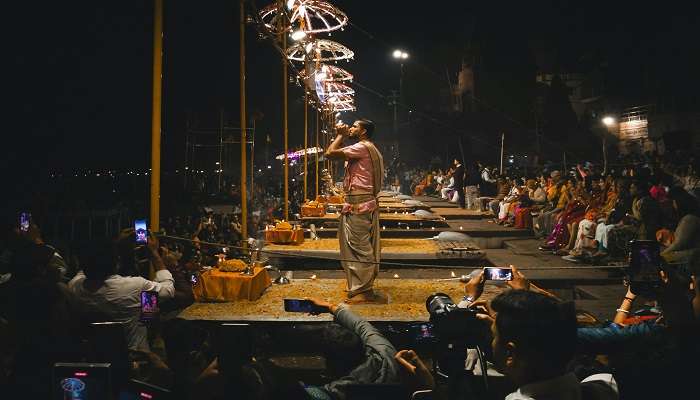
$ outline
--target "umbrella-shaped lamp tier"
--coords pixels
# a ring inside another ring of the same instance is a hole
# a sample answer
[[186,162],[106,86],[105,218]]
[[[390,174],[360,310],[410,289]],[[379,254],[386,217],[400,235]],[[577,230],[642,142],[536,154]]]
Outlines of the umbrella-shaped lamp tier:
[[[327,2],[316,0],[287,0],[286,7],[291,14],[289,18],[290,25],[286,25],[282,31],[290,31],[295,24],[299,24],[299,29],[307,34],[331,32],[343,28],[348,22],[348,17],[344,12]],[[260,10],[260,17],[267,28],[271,31],[276,33],[280,33],[279,24],[279,18],[285,12],[276,2]]]
[[[340,96],[350,96],[355,94],[354,89],[342,83],[336,82],[325,82],[325,95],[329,97],[329,99]],[[337,102],[342,102],[344,101],[339,99]]]
[[298,43],[288,48],[287,53],[288,59],[296,61],[306,61],[323,62],[349,60],[354,57],[354,52],[345,46],[339,43],[329,40],[321,39],[305,43]]
[[[353,75],[344,69],[334,65],[325,64],[321,64],[320,67],[314,70],[312,69],[310,73],[308,73],[310,75],[316,79],[324,81],[335,82],[342,82],[351,81],[355,78]],[[302,70],[300,73],[300,78],[305,79],[307,78],[307,70]]]

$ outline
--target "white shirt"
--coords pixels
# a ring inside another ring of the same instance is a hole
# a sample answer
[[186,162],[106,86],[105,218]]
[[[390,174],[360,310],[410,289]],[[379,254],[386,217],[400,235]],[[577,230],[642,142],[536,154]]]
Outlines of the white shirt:
[[81,302],[89,307],[107,315],[112,320],[127,323],[127,341],[129,349],[148,349],[146,326],[139,322],[141,307],[140,295],[142,291],[157,291],[159,301],[175,297],[174,280],[169,270],[158,270],[155,275],[155,281],[150,281],[140,277],[126,277],[118,275],[113,275],[107,278],[102,286],[94,292],[87,290],[84,286],[86,277],[82,270],[67,284],[69,288]]
[[482,172],[481,176],[483,181],[493,183],[497,181],[491,177],[490,172],[486,169],[485,168]]
[[616,381],[611,374],[597,374],[590,376],[579,382],[573,372],[556,378],[524,385],[514,392],[506,396],[506,400],[545,400],[549,399],[566,400],[607,400],[618,399],[619,395]]

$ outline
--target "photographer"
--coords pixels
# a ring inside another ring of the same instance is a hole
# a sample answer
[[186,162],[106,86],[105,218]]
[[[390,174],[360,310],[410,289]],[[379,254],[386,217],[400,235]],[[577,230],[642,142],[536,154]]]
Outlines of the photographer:
[[318,308],[320,312],[333,314],[335,323],[330,324],[323,329],[320,342],[323,354],[326,359],[327,370],[334,380],[322,387],[310,387],[306,389],[314,398],[345,399],[348,385],[357,384],[373,384],[398,383],[399,368],[394,357],[396,350],[390,342],[383,336],[369,323],[352,312],[349,307],[343,304],[336,305],[317,299],[310,299]]
[[[506,397],[508,400],[557,398],[562,399],[578,399],[582,398],[617,399],[617,385],[611,374],[599,374],[590,376],[581,381],[572,373],[567,373],[567,365],[574,356],[576,344],[576,319],[574,309],[570,303],[562,303],[550,295],[519,289],[509,290],[499,295],[489,303],[475,301],[481,293],[483,285],[483,276],[477,275],[465,287],[470,307],[480,309],[477,318],[490,322],[492,337],[491,346],[495,367],[517,385],[518,389]],[[411,352],[401,351],[396,356],[401,366],[412,380],[411,385],[418,388],[433,386],[421,361]],[[512,286],[533,287],[522,275],[514,271],[514,281],[507,282]]]

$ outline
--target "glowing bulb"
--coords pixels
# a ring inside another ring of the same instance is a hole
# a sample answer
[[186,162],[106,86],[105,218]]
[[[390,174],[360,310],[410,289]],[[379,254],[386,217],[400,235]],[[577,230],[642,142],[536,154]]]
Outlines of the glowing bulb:
[[298,31],[294,31],[291,35],[291,38],[296,41],[298,41],[303,39],[306,37],[306,33],[305,32],[301,30],[296,30]]
[[404,52],[401,53],[401,58],[403,59],[407,59],[409,57],[408,53]]
[[452,278],[456,277],[456,275],[454,271],[451,271],[451,276]]
[[317,276],[314,274],[309,278],[313,280],[317,279]]
[[602,121],[605,125],[609,127],[615,124],[615,120],[613,117],[609,116],[602,118]]
[[463,226],[459,226],[461,227],[458,229],[463,230]]
[[295,2],[295,0],[288,0],[287,3],[287,8],[290,10],[292,10],[294,6]]
[[402,57],[402,51],[397,49],[398,50],[394,50],[392,54],[394,58],[398,58],[397,59]]
[[396,279],[400,278],[399,277],[399,275],[398,274],[394,274],[393,278],[394,277]]

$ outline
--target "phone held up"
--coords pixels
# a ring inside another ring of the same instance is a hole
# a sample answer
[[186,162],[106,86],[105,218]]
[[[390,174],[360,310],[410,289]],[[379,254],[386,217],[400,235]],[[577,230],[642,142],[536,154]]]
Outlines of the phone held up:
[[135,242],[138,244],[147,244],[147,227],[146,220],[135,220],[134,224],[135,238]]
[[145,322],[149,322],[154,318],[158,311],[158,297],[156,291],[142,291],[140,295],[141,307],[141,312],[140,321]]
[[31,214],[27,212],[21,212],[20,215],[19,221],[19,225],[21,232],[25,233],[29,231],[30,226],[31,222]]
[[484,269],[484,274],[485,280],[502,281],[509,281],[513,280],[513,273],[511,268],[486,267]]
[[655,298],[661,286],[661,278],[659,273],[663,268],[663,262],[660,253],[660,247],[658,242],[653,240],[635,240],[630,243],[628,278],[630,284],[630,288],[633,293],[651,299]]

